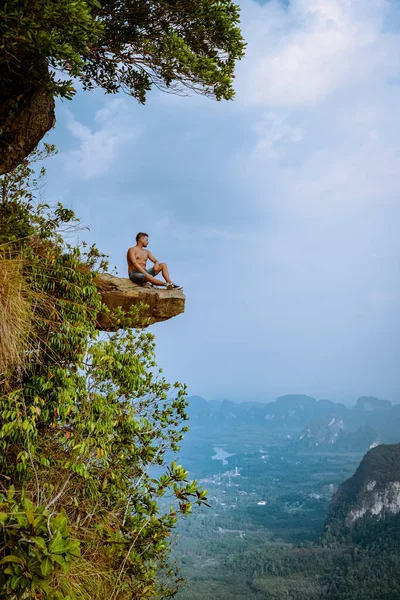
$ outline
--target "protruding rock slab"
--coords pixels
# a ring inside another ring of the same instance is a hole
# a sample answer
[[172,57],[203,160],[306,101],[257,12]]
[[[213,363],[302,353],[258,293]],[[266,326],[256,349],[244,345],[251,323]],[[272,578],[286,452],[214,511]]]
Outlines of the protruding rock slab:
[[[103,302],[110,310],[120,307],[127,313],[132,306],[142,303],[149,306],[144,316],[149,319],[148,325],[158,322],[164,321],[183,313],[185,309],[185,296],[182,291],[151,288],[141,286],[136,284],[125,278],[121,278],[108,274],[101,274],[96,280],[96,286],[102,297]],[[110,331],[113,329],[109,318],[106,314],[98,314],[98,328],[104,331]]]

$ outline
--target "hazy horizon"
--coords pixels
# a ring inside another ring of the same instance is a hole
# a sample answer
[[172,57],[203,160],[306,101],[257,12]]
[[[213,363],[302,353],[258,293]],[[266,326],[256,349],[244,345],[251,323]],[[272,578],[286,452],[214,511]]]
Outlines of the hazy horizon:
[[188,398],[195,397],[200,397],[207,401],[217,401],[221,402],[227,400],[237,403],[251,402],[255,402],[263,404],[266,404],[274,401],[281,397],[288,396],[306,396],[314,398],[317,400],[329,400],[337,404],[341,403],[349,407],[354,406],[359,398],[368,397],[376,398],[382,401],[388,400],[393,404],[399,404],[398,401],[378,396],[373,396],[361,394],[352,399],[343,399],[331,398],[327,396],[316,397],[311,394],[303,393],[284,393],[280,394],[275,397],[271,397],[247,398],[243,397],[243,398],[231,396],[211,397],[206,397],[200,394],[188,393]]

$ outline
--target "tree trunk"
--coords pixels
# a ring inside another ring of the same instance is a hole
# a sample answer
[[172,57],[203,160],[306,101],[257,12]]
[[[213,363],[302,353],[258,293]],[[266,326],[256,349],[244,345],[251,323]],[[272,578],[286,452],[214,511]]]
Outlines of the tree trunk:
[[54,98],[42,87],[28,86],[22,70],[13,70],[8,64],[0,66],[0,176],[14,169],[19,164],[33,151],[40,141],[55,123],[55,105]]

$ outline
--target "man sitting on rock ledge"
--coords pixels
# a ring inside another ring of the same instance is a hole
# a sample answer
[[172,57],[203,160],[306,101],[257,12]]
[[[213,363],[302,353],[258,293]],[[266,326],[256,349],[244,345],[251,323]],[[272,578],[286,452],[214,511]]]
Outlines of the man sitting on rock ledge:
[[[175,284],[171,281],[166,263],[160,263],[146,248],[149,242],[149,237],[147,233],[139,232],[136,237],[136,246],[129,248],[127,253],[128,271],[129,277],[131,281],[140,285],[148,284],[152,286],[162,286],[169,290],[182,290],[183,288]],[[147,259],[154,263],[153,267],[146,269]],[[165,282],[155,278],[161,272]]]

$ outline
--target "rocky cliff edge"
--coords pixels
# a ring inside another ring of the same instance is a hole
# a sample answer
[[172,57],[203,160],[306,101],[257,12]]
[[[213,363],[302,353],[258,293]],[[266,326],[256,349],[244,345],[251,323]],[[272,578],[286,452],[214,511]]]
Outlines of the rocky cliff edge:
[[[108,309],[112,310],[118,307],[122,309],[127,314],[133,305],[145,304],[147,307],[142,316],[148,319],[146,325],[164,321],[183,313],[185,309],[185,296],[182,291],[151,288],[138,285],[126,278],[122,278],[107,274],[101,274],[96,279],[96,286],[102,297],[103,302]],[[98,315],[98,328],[104,331],[111,331],[113,328],[109,316],[103,312]]]

